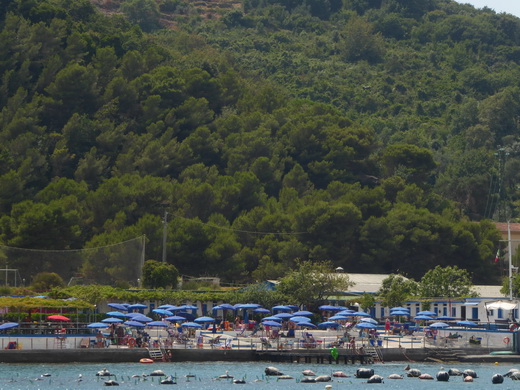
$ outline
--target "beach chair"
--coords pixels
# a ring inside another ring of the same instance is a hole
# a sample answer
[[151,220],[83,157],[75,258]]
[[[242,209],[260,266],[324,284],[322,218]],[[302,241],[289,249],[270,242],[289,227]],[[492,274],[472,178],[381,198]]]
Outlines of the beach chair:
[[268,349],[272,348],[272,346],[270,342],[267,338],[263,337],[261,337],[260,340],[262,344],[262,349]]
[[216,337],[215,338],[209,339],[208,343],[210,344],[211,348],[214,348],[221,345],[222,343],[221,338],[222,336],[220,335]]
[[305,336],[305,337],[302,342],[302,347],[308,349],[317,347],[317,342],[313,336],[312,334],[307,333]]
[[258,325],[254,327],[250,335],[251,336],[255,336],[258,332],[260,329],[260,328]]
[[80,343],[80,348],[89,348],[90,346],[90,339],[88,338],[83,338]]
[[225,339],[226,340],[222,343],[221,344],[221,349],[232,349],[232,344],[233,340],[230,336],[229,338]]
[[246,328],[244,325],[242,326],[236,330],[236,337],[243,336],[245,335]]

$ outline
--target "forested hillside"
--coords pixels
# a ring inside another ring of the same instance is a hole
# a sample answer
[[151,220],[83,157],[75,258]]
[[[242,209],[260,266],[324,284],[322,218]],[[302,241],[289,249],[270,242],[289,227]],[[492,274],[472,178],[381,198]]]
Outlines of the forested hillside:
[[[328,260],[350,272],[398,272],[417,278],[436,265],[457,265],[470,271],[476,283],[499,282],[500,268],[492,262],[501,237],[490,220],[516,219],[519,205],[520,20],[509,15],[480,10],[448,0],[260,0],[201,2],[175,0],[15,0],[0,4],[0,242],[7,246],[36,249],[73,249],[110,244],[147,234],[146,259],[161,259],[164,211],[168,211],[167,259],[184,275],[218,275],[226,281],[243,282],[279,277],[294,265],[295,259]],[[61,272],[44,263],[35,267],[9,262],[28,279],[37,271]],[[79,271],[92,281],[106,270],[85,265]],[[10,261],[0,254],[0,266]]]

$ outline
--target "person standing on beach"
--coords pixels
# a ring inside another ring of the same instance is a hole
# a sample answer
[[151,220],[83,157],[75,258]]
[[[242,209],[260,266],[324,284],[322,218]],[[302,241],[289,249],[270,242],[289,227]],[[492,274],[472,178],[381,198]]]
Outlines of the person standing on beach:
[[385,334],[389,334],[389,333],[391,326],[390,319],[388,318],[386,318],[385,325]]

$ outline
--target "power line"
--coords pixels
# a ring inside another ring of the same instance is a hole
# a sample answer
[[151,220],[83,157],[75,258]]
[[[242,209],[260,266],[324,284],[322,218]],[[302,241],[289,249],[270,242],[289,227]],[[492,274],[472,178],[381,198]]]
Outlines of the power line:
[[0,249],[5,248],[15,250],[34,252],[60,253],[65,252],[71,253],[72,252],[78,252],[91,251],[101,249],[118,246],[133,241],[140,239],[144,239],[144,235],[142,235],[131,239],[116,243],[102,246],[94,247],[79,249],[65,249],[61,250],[37,249],[26,248],[14,247],[4,245],[0,245]]

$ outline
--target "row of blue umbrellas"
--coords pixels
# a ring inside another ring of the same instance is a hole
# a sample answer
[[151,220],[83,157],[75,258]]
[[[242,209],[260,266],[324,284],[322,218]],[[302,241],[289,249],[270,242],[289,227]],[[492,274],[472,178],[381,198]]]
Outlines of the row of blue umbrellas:
[[[166,327],[168,326],[165,322],[161,321],[152,321],[145,323],[130,320],[122,323],[122,324],[127,326],[134,327],[143,328],[147,326],[150,327]],[[106,323],[101,322],[91,323],[91,324],[87,325],[87,328],[105,328],[110,326]],[[186,322],[181,324],[182,327],[202,328],[202,325],[194,322]]]
[[[134,304],[109,303],[106,305],[120,311],[124,311],[139,310],[148,308],[148,306],[140,303]],[[197,306],[191,305],[185,305],[180,306],[166,305],[159,306],[157,309],[164,309],[172,311],[185,310],[197,310]]]

